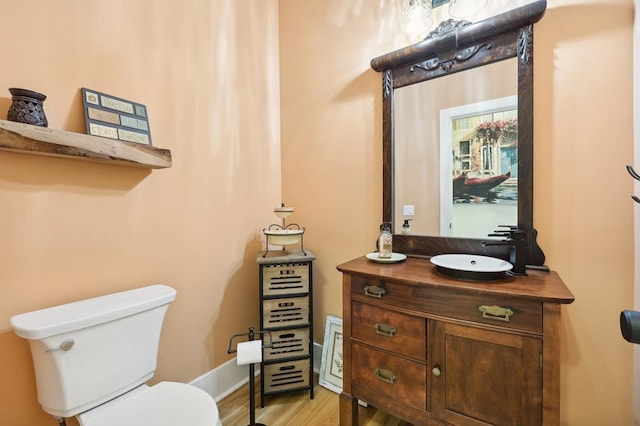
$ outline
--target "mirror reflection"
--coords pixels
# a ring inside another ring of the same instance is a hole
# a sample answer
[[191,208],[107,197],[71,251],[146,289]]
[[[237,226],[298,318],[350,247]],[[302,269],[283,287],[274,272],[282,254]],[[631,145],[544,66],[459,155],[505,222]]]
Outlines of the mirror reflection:
[[394,218],[394,233],[404,233],[403,225],[409,221],[411,235],[419,235],[476,238],[484,238],[500,225],[516,225],[518,221],[517,187],[518,171],[517,103],[518,79],[516,58],[396,89],[394,93]]

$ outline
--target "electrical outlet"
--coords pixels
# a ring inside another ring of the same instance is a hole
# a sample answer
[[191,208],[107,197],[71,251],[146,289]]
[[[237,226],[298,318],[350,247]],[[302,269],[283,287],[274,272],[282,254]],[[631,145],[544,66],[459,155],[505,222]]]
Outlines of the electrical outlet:
[[403,215],[406,216],[414,216],[414,205],[403,205]]

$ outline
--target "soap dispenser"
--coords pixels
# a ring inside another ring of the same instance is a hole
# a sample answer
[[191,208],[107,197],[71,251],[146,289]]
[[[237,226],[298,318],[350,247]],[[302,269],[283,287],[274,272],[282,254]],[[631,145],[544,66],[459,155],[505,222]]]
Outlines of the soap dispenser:
[[404,222],[402,226],[402,234],[405,235],[410,235],[411,231],[409,221],[412,219],[404,219]]
[[390,223],[385,222],[380,225],[380,234],[378,240],[378,258],[392,258],[392,241],[393,237],[390,231]]

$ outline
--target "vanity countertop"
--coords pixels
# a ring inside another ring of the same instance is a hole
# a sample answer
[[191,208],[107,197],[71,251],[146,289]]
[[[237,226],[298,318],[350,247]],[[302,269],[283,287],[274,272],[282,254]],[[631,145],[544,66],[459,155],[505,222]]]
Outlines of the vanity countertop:
[[436,268],[428,259],[422,258],[410,257],[400,263],[386,264],[373,262],[362,256],[339,265],[337,269],[342,272],[360,275],[378,279],[388,279],[399,280],[406,284],[435,287],[446,287],[450,290],[465,292],[471,292],[502,296],[514,296],[522,298],[554,303],[569,304],[574,301],[574,296],[555,271],[548,272],[533,270],[527,271],[527,276],[513,277],[509,276],[499,280],[482,282],[464,281],[446,277],[436,272]]

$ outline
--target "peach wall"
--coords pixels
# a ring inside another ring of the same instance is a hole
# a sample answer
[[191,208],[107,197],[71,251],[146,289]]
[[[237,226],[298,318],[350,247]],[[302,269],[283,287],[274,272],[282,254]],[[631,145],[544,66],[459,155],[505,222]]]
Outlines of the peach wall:
[[[561,384],[561,420],[563,425],[632,425],[632,347],[621,338],[618,323],[619,311],[633,308],[633,221],[632,182],[624,166],[633,161],[632,138],[632,41],[633,13],[632,0],[549,0],[547,13],[535,28],[535,128],[534,215],[540,243],[547,255],[547,264],[558,272],[576,296],[576,303],[563,309]],[[373,250],[381,215],[381,76],[369,69],[369,59],[408,44],[406,37],[399,29],[401,1],[280,0],[280,51],[282,120],[283,198],[298,209],[298,221],[307,227],[305,241],[318,257],[315,284],[316,341],[321,341],[325,314],[341,315],[341,279],[335,265]]]
[[[311,1],[280,0],[280,48],[283,184],[283,200],[297,208],[298,221],[306,228],[305,241],[317,257],[314,281],[315,341],[322,342],[326,314],[342,317],[340,276],[335,268],[337,264],[375,249],[375,240],[382,215],[381,205],[382,159],[381,144],[382,130],[378,119],[381,115],[380,76],[367,66],[383,41],[381,27],[392,11],[389,6],[385,9],[366,1],[315,0]],[[388,43],[381,51],[391,48]]]
[[278,9],[276,0],[156,1],[97,0],[89,2],[64,0],[55,2],[4,2],[1,28],[3,67],[0,79],[0,118],[4,119],[10,103],[9,87],[23,87],[48,94],[45,106],[50,128],[85,132],[79,88],[87,87],[147,105],[154,145],[172,150],[173,168],[152,171],[119,166],[0,152],[0,348],[0,417],[5,423],[20,426],[58,424],[38,407],[28,344],[13,334],[9,322],[11,315],[83,298],[153,283],[166,283],[178,289],[177,299],[169,308],[162,335],[156,380],[190,381],[229,360],[227,349],[230,335],[258,324],[258,307],[256,254],[262,249],[261,229],[276,219],[271,210],[280,202],[281,178],[278,61]]
[[576,297],[576,303],[564,310],[562,368],[562,418],[566,424],[632,424],[632,346],[621,338],[618,321],[620,310],[633,308],[633,273],[635,257],[633,250],[633,183],[624,168],[633,161],[632,60],[633,10],[631,1],[618,1],[554,3],[536,31],[536,83],[535,124],[536,164],[543,163],[545,168],[535,168],[534,216],[550,266],[559,272]]
[[[634,146],[634,160],[633,164],[636,168],[640,163],[640,120],[640,15],[640,0],[634,0],[633,64],[633,98]],[[633,406],[634,420],[635,424],[640,423],[640,398],[636,398],[640,393],[640,369],[636,367],[640,365],[640,346],[635,344],[633,354],[633,363],[634,367],[633,382]],[[635,262],[634,273],[634,310],[640,309],[640,266],[640,262]],[[640,253],[640,209],[634,208],[634,253]],[[635,193],[640,192],[640,182],[634,182]]]

